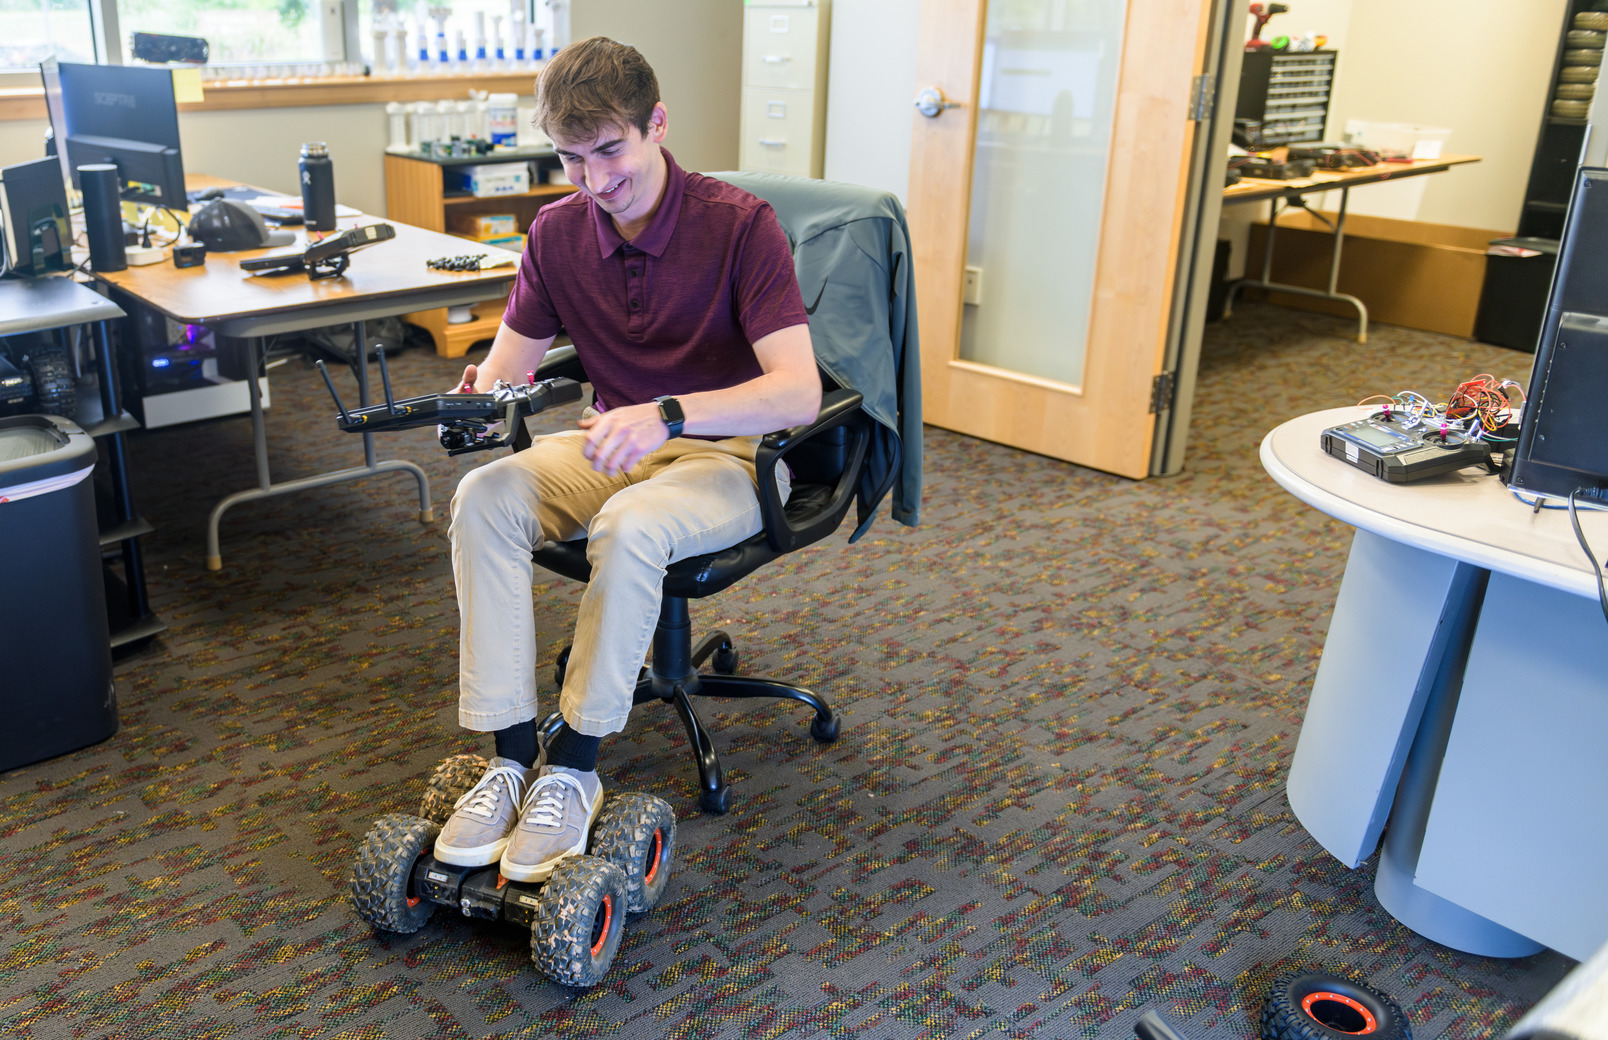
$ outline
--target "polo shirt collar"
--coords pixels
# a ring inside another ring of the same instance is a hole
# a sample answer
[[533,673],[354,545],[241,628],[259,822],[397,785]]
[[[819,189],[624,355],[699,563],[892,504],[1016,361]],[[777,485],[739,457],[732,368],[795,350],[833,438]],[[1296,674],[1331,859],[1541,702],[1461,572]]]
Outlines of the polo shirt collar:
[[[685,171],[677,164],[668,150],[660,148],[666,163],[667,180],[660,205],[647,228],[630,243],[634,248],[660,258],[675,229],[683,199],[686,179]],[[610,215],[589,198],[588,203],[593,218],[601,259],[607,259],[626,243],[616,228]]]

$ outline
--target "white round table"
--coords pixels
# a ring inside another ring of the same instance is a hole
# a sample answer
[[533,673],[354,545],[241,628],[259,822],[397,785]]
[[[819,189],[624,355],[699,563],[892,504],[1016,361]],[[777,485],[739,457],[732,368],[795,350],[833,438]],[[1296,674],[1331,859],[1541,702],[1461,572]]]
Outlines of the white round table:
[[[1353,406],[1288,420],[1264,437],[1259,456],[1269,476],[1298,499],[1357,528],[1286,787],[1296,817],[1328,851],[1353,868],[1369,857],[1385,835],[1375,886],[1381,904],[1407,927],[1445,945],[1486,956],[1522,956],[1546,946],[1582,960],[1608,941],[1608,680],[1608,624],[1597,601],[1597,581],[1563,510],[1532,510],[1480,467],[1408,484],[1390,484],[1322,451],[1321,431],[1368,414]],[[1608,513],[1582,511],[1582,527],[1598,556],[1608,551]]]

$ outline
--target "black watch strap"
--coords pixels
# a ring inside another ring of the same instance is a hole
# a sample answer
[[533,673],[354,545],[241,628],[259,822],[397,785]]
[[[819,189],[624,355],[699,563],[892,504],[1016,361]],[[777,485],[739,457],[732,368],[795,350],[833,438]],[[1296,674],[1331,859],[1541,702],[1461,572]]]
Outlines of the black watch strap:
[[676,398],[668,395],[655,398],[661,418],[667,427],[671,439],[681,436],[685,420],[684,412]]

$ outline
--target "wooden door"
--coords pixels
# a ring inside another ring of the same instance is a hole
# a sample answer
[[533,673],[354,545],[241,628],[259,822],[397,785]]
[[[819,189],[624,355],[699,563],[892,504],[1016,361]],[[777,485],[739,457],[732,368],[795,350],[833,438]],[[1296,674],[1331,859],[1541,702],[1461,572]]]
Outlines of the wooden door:
[[[1120,43],[1080,43],[1081,23],[1103,0],[1002,0],[991,29],[987,0],[922,0],[916,90],[935,89],[954,107],[914,117],[909,199],[921,340],[925,420],[935,425],[1136,479],[1150,474],[1156,429],[1155,378],[1162,373],[1197,124],[1191,120],[1192,81],[1202,70],[1211,0],[1105,0],[1104,20],[1120,27]],[[1018,164],[1015,195],[1047,200],[1043,226],[1032,228],[1033,206],[1017,221],[1019,242],[1039,236],[1052,245],[1050,259],[1013,274],[984,269],[979,307],[1016,308],[1008,291],[1035,284],[1020,301],[1043,301],[1068,315],[1054,332],[1011,345],[1051,357],[1082,351],[1072,378],[1032,371],[1037,365],[1008,365],[966,356],[962,345],[969,242],[992,226],[972,200],[981,114],[993,135],[1050,142],[1037,151],[1063,150],[1085,164],[1092,160],[1067,131],[1068,113],[1089,104],[1067,100],[1081,91],[1107,123],[1078,122],[1084,137],[1102,137],[1103,192],[1096,187],[1086,233],[1075,234],[1055,221],[1058,185],[1032,183],[1031,162]],[[1107,88],[1063,88],[1048,107],[1031,97],[1032,85],[1060,75],[1079,84],[1078,65],[1106,63]],[[1049,44],[1011,43],[999,20],[1041,18],[1050,31]],[[1057,283],[1056,243],[1087,250],[1085,277]],[[1067,41],[1084,56],[1075,62],[1047,51]]]

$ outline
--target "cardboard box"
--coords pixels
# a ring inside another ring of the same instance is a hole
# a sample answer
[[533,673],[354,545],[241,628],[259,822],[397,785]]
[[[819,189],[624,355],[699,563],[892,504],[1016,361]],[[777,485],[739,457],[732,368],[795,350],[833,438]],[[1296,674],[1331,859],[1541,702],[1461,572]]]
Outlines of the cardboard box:
[[525,247],[525,236],[517,234],[507,236],[497,236],[479,240],[483,244],[522,253]]
[[515,215],[511,213],[505,214],[449,214],[449,229],[452,233],[482,241],[519,234]]
[[[1484,278],[1488,243],[1510,232],[1347,214],[1337,291],[1360,298],[1369,310],[1369,320],[1462,337],[1472,337]],[[1321,290],[1327,286],[1333,237],[1329,229],[1303,211],[1281,214],[1275,239],[1271,281]],[[1261,290],[1248,286],[1241,292],[1248,299],[1265,299],[1278,305],[1355,318],[1355,309],[1340,302]],[[1266,221],[1252,225],[1246,257],[1247,276],[1260,277],[1266,232]],[[1333,222],[1335,213],[1323,214]]]
[[450,175],[456,178],[459,187],[478,197],[491,197],[502,195],[527,193],[530,189],[529,169],[526,163],[481,164],[464,167],[449,171]]

